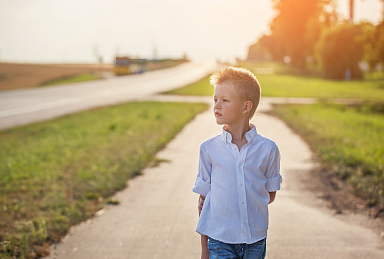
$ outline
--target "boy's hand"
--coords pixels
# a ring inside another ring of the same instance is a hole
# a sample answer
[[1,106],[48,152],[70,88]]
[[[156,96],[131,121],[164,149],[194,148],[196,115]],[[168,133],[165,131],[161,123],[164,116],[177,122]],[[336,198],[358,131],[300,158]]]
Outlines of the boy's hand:
[[205,253],[205,251],[202,251],[201,259],[209,259],[209,254],[208,249]]
[[268,204],[270,204],[275,200],[276,192],[277,191],[272,191],[274,192],[269,192],[270,198],[270,200]]
[[205,198],[204,196],[200,195],[198,202],[198,207],[199,217],[200,215],[204,204]]
[[[209,259],[208,241],[208,237],[205,235],[201,235],[201,249],[202,247],[201,259]],[[198,207],[199,217],[200,215],[204,204],[205,198],[205,197],[201,195],[200,196],[198,200]]]
[[205,235],[201,235],[201,246],[202,248],[201,259],[209,259],[208,241],[208,237]]

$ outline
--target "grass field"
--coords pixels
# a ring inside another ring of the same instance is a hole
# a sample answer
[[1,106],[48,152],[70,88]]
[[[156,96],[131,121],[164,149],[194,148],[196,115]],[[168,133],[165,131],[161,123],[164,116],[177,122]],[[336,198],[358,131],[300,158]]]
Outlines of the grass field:
[[384,100],[384,80],[378,79],[359,81],[335,81],[318,78],[294,76],[295,75],[259,75],[258,78],[262,88],[262,96],[281,97],[312,97],[324,99],[341,98],[348,98],[370,100]]
[[213,86],[210,85],[209,80],[210,75],[207,76],[199,80],[184,87],[164,92],[164,94],[186,95],[191,95],[204,96],[208,95],[209,96],[213,96],[213,92],[214,90]]
[[[9,63],[0,63],[0,90],[6,90],[27,88],[79,82],[99,79],[103,78],[104,74],[108,74],[113,75],[113,64],[31,64]],[[166,59],[149,62],[147,66],[148,71],[151,71],[175,66],[187,62],[184,60],[179,60]]]
[[372,206],[377,205],[384,207],[384,113],[379,113],[371,111],[368,107],[364,108],[358,107],[349,107],[342,105],[320,103],[312,105],[280,105],[276,106],[275,111],[286,123],[302,136],[321,160],[326,168],[351,184],[354,188],[355,193],[362,197],[367,199],[368,205]]
[[[263,63],[259,64],[245,63],[240,65],[250,70],[255,73],[261,86],[261,90],[262,96],[277,97],[313,97],[322,99],[345,98],[361,99],[365,100],[378,101],[384,100],[384,78],[382,73],[370,74],[366,76],[370,79],[359,81],[344,81],[328,80],[313,76],[305,76],[301,75],[294,69],[273,63]],[[202,95],[213,96],[213,87],[209,85],[209,80],[207,76],[193,84],[168,92],[172,94],[197,95]]]
[[208,96],[213,96],[214,89],[209,83],[209,79],[210,75],[207,75],[207,76],[195,82],[183,87],[165,92],[163,94],[183,95]]
[[101,75],[95,74],[81,74],[79,75],[64,77],[60,79],[55,79],[42,84],[41,86],[50,86],[55,85],[66,84],[82,82],[96,80],[102,79]]
[[0,63],[0,90],[20,89],[40,86],[58,80],[67,79],[78,75],[89,74],[99,77],[101,73],[109,72],[112,73],[113,66],[110,64],[92,65],[94,64],[29,64],[7,63]]
[[125,187],[127,178],[140,174],[141,170],[151,162],[156,162],[155,154],[190,120],[198,113],[206,109],[206,104],[161,103],[153,102],[133,102],[126,104],[87,111],[49,121],[0,132],[0,258],[33,258],[46,255],[48,244],[58,240],[68,231],[69,227],[91,216],[104,205],[115,192]]
[[[344,81],[330,80],[321,78],[320,73],[316,71],[312,70],[306,73],[301,72],[291,67],[280,64],[270,63],[242,63],[241,66],[251,70],[256,74],[262,88],[262,96],[281,97],[313,97],[322,99],[343,98],[348,98],[370,100],[375,101],[384,100],[384,78],[382,73],[366,74],[366,80]],[[261,69],[269,67],[273,68],[274,73],[268,74],[258,73]]]

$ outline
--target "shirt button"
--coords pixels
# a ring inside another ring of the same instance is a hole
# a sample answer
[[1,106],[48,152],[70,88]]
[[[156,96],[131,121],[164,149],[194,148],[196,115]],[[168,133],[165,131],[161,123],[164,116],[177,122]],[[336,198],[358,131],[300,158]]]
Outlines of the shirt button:
[[243,186],[242,182],[241,184],[240,182],[239,186]]
[[241,204],[244,204],[244,201],[242,201]]

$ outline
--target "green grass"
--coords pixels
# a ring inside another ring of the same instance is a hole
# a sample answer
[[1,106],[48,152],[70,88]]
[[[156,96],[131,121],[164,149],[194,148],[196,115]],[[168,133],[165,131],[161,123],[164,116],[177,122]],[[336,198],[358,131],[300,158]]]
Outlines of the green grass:
[[[244,63],[240,65],[255,73],[260,83],[262,90],[262,96],[279,97],[312,97],[322,99],[344,98],[348,98],[370,100],[384,100],[384,78],[382,73],[374,73],[366,74],[365,80],[357,81],[343,81],[323,79],[318,71],[312,69],[304,73],[287,65],[272,63]],[[268,67],[272,68],[275,74],[259,74],[260,68],[269,68]]]
[[207,76],[195,82],[184,87],[165,92],[164,93],[164,94],[185,95],[210,96],[214,96],[213,95],[214,90],[212,85],[210,85],[209,80],[210,75],[207,75]]
[[56,79],[42,84],[41,86],[50,86],[55,85],[66,84],[82,82],[88,81],[97,80],[101,79],[101,76],[96,74],[81,74],[79,75],[78,75],[67,77]]
[[262,90],[262,96],[279,97],[311,97],[323,99],[342,98],[349,98],[369,100],[384,100],[384,80],[347,81],[335,81],[318,78],[289,75],[258,75],[257,77],[260,83]]
[[126,104],[87,111],[49,121],[0,132],[0,258],[32,258],[45,255],[47,245],[60,239],[68,230],[70,226],[88,218],[107,203],[119,203],[110,198],[116,191],[125,188],[127,179],[138,174],[148,163],[158,161],[154,156],[189,121],[198,113],[208,108],[206,104],[165,103],[149,102],[132,102]]
[[376,113],[366,108],[354,107],[322,103],[323,104],[305,105],[280,105],[276,106],[275,110],[280,117],[297,132],[302,136],[321,160],[324,166],[329,170],[337,174],[353,186],[356,194],[367,199],[370,205],[384,205],[384,113]]
[[[347,98],[359,99],[375,101],[384,100],[384,82],[382,73],[368,74],[365,80],[359,81],[343,81],[329,80],[314,76],[318,73],[311,71],[307,73],[311,75],[301,75],[297,70],[280,64],[272,63],[264,63],[260,64],[250,63],[244,63],[240,65],[254,72],[260,83],[262,96],[275,97],[312,97],[322,99]],[[213,87],[209,85],[208,75],[207,77],[187,86],[168,92],[171,94],[194,95],[200,95],[213,96]],[[265,71],[265,69],[272,69],[273,74],[264,74],[259,72]]]

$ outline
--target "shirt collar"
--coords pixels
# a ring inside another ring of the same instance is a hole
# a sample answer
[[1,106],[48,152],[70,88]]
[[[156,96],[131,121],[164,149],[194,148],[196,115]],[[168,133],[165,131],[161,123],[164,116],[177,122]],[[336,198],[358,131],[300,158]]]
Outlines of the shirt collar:
[[[246,131],[245,137],[248,143],[251,143],[256,138],[257,134],[257,130],[255,125],[254,124],[250,124],[250,128],[251,128],[247,133]],[[222,132],[222,135],[224,142],[228,143],[232,143],[232,134],[225,130],[226,125],[225,127],[224,125]]]

